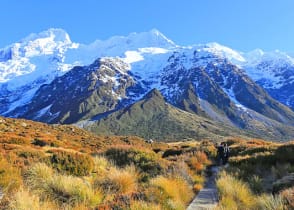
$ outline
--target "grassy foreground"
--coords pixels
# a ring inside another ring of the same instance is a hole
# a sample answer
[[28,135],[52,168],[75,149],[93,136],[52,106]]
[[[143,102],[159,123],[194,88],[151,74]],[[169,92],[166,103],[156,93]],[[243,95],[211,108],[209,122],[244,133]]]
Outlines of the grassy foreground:
[[230,160],[230,166],[221,172],[217,181],[217,185],[220,196],[220,204],[218,209],[229,210],[245,210],[249,209],[256,210],[289,210],[294,209],[294,142],[283,144],[268,142],[261,140],[251,140],[247,141],[240,139],[231,139],[227,141],[230,144],[232,156]]
[[123,136],[97,136],[83,130],[70,126],[55,126],[23,120],[0,118],[0,189],[4,192],[4,196],[0,202],[0,209],[19,209],[23,210],[58,209],[132,209],[136,210],[143,209],[185,209],[196,193],[202,188],[204,181],[204,171],[209,162],[207,154],[214,155],[215,151],[213,144],[208,142],[181,143],[176,145],[161,143],[148,144],[144,140],[137,137]]
[[[197,141],[170,143],[158,143],[148,144],[141,138],[129,136],[98,136],[72,126],[61,126],[49,125],[23,120],[0,118],[0,188],[4,195],[0,202],[0,209],[40,210],[99,209],[128,209],[132,210],[173,209],[178,210],[185,209],[191,200],[203,186],[205,168],[210,165],[216,154],[216,150],[213,143],[209,141]],[[218,209],[237,210],[249,209],[282,210],[294,209],[294,142],[283,144],[269,142],[261,140],[247,140],[230,137],[227,141],[231,149],[230,167],[221,172],[217,181],[220,198]]]

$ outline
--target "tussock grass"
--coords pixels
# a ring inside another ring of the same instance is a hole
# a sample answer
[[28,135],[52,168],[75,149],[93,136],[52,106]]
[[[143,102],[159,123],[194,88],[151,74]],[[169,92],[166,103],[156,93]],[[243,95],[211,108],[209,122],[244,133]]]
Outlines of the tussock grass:
[[163,201],[160,202],[167,202],[164,204],[170,206],[170,208],[181,209],[185,209],[185,207],[192,198],[193,196],[193,192],[191,188],[188,184],[187,182],[180,178],[168,178],[161,176],[152,179],[151,181],[152,185],[157,187],[161,190],[161,194],[165,194],[167,199],[169,200]]
[[278,194],[274,196],[270,194],[263,194],[259,196],[254,195],[249,188],[247,184],[236,178],[231,175],[222,172],[220,177],[217,181],[217,185],[220,195],[220,204],[219,209],[228,210],[234,209],[239,210],[284,210],[288,209],[285,204],[285,201],[282,196]]
[[282,196],[286,203],[289,207],[290,209],[294,209],[294,187],[293,187],[286,189],[281,192],[281,196]]
[[93,207],[101,202],[103,197],[101,193],[98,191],[94,191],[88,183],[84,183],[86,182],[80,178],[69,176],[60,175],[56,175],[51,179],[49,180],[48,185],[48,190],[47,192],[50,198],[57,200],[62,203],[67,203],[75,205],[75,204],[82,203],[86,204]]
[[26,182],[29,188],[30,188],[41,196],[42,199],[49,199],[58,201],[60,203],[66,203],[72,205],[76,205],[82,203],[86,204],[89,206],[94,206],[98,204],[102,201],[103,196],[98,190],[94,191],[89,183],[82,179],[78,177],[57,174],[53,172],[52,168],[43,163],[38,163],[29,169],[26,174]]
[[98,188],[102,188],[105,194],[126,194],[131,193],[136,191],[138,187],[138,178],[139,176],[134,166],[127,166],[126,168],[120,169],[113,167],[110,169],[106,177],[100,177],[94,181],[94,185]]
[[130,206],[130,210],[161,210],[162,208],[157,204],[149,203],[142,201],[135,201],[133,202],[132,202]]
[[106,174],[108,170],[112,165],[105,157],[101,156],[96,156],[92,159],[94,160],[94,165],[93,172],[97,174],[98,176],[100,175],[104,175]]
[[220,178],[217,181],[217,187],[219,191],[220,197],[220,206],[225,209],[253,209],[256,203],[255,204],[255,199],[248,185],[237,179],[231,175],[227,174],[224,172],[220,174]]
[[28,191],[24,189],[20,189],[12,198],[10,201],[10,203],[8,209],[11,210],[53,210],[57,209],[57,206],[52,203],[45,201],[41,202],[39,197],[37,195],[33,194]]
[[255,209],[266,210],[283,210],[287,209],[285,205],[284,206],[284,201],[282,197],[283,196],[277,195],[276,196],[270,195],[264,195],[266,194],[259,196],[257,200],[257,208]]
[[6,159],[1,156],[0,157],[0,187],[3,190],[7,193],[9,193],[13,191],[18,189],[22,184],[22,180],[20,170],[15,167],[9,163],[8,162]]

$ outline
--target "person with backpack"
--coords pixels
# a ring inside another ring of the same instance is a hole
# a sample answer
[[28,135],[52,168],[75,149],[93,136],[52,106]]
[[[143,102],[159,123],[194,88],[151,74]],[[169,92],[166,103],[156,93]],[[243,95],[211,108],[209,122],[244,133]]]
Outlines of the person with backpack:
[[228,143],[224,143],[224,159],[223,163],[224,165],[228,163],[230,152],[230,150],[227,144]]
[[218,165],[222,165],[224,162],[224,147],[222,142],[221,144],[217,146],[217,159]]

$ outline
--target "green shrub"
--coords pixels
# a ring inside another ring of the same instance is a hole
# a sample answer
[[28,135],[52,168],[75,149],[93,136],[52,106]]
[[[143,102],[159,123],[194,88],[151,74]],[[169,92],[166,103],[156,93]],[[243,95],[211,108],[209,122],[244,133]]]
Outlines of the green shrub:
[[241,151],[239,155],[243,155],[241,156],[247,155],[251,155],[256,153],[267,152],[272,152],[276,149],[275,148],[268,146],[261,146],[263,147],[259,146],[261,147],[255,147],[247,148],[246,150],[242,151]]
[[170,149],[167,150],[163,153],[162,158],[165,158],[171,156],[177,156],[182,154],[184,152],[182,150]]
[[134,148],[109,148],[105,153],[105,157],[114,162],[117,166],[122,167],[124,167],[128,165],[134,165],[138,168],[140,172],[144,172],[145,176],[143,180],[147,179],[150,177],[154,177],[162,173],[164,168],[163,167],[159,162],[158,158],[157,158],[155,153],[151,152],[147,152],[133,149]]
[[31,143],[34,145],[38,146],[43,147],[49,144],[46,142],[46,141],[38,139],[33,139],[35,140]]
[[262,180],[259,176],[255,175],[253,175],[249,180],[249,184],[251,189],[252,189],[254,193],[261,193],[263,189],[263,185]]
[[275,154],[277,161],[282,162],[286,162],[292,164],[294,164],[294,144],[287,144],[289,145],[284,145],[279,147],[275,152]]
[[52,154],[50,158],[50,162],[52,166],[60,172],[65,172],[72,175],[79,176],[84,176],[89,175],[92,171],[94,167],[94,162],[91,156],[88,155],[75,152],[70,152],[59,150],[51,150]]

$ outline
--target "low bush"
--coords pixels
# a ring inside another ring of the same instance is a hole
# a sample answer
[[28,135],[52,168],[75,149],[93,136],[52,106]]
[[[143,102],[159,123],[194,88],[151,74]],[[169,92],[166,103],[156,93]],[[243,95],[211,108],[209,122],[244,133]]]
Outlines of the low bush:
[[71,175],[80,176],[84,176],[89,175],[92,171],[94,167],[94,162],[92,157],[88,155],[79,153],[77,152],[69,152],[61,150],[49,150],[52,154],[49,159],[51,164],[53,168],[58,170],[60,172],[64,172]]
[[254,193],[258,194],[262,192],[263,190],[263,185],[262,180],[259,176],[255,175],[253,175],[253,176],[249,178],[249,183],[250,187]]
[[165,151],[164,152],[162,156],[162,158],[166,158],[170,156],[177,156],[183,154],[183,151],[181,149],[175,150],[177,149],[169,149]]
[[294,143],[290,144],[291,143],[284,145],[283,145],[278,148],[275,152],[275,156],[277,160],[278,161],[280,162],[294,164]]
[[143,179],[143,181],[147,181],[150,177],[154,177],[161,174],[163,172],[164,168],[159,159],[154,152],[149,152],[138,150],[137,150],[133,148],[125,147],[127,148],[121,147],[123,148],[112,148],[108,149],[105,153],[105,157],[114,162],[117,166],[122,167],[124,167],[128,165],[133,165],[139,169],[140,171],[138,172],[143,172],[145,175]]
[[43,147],[49,144],[47,143],[49,142],[47,142],[43,140],[38,139],[34,139],[32,143],[32,144],[38,146]]

